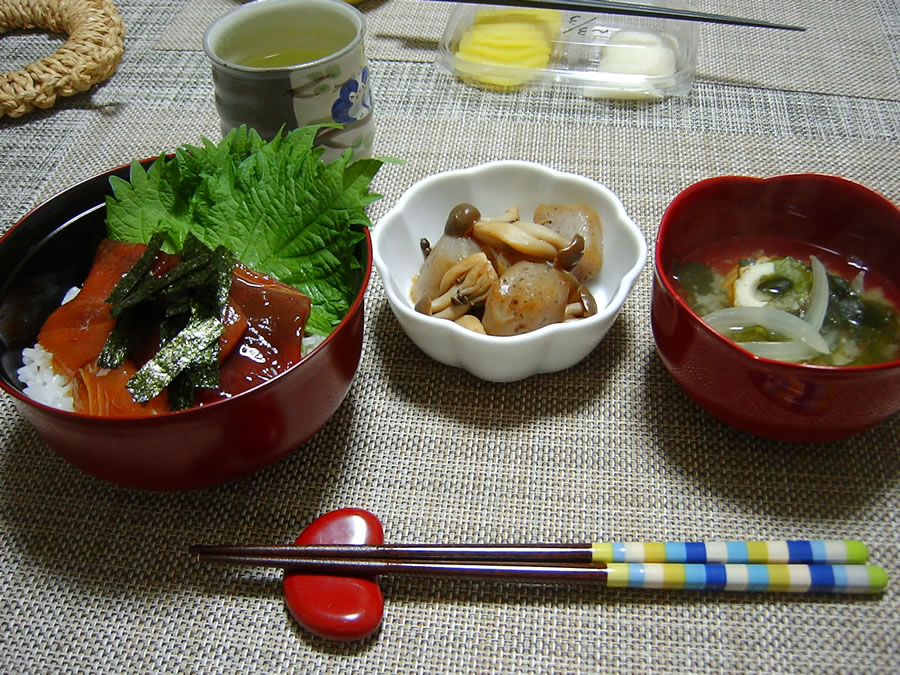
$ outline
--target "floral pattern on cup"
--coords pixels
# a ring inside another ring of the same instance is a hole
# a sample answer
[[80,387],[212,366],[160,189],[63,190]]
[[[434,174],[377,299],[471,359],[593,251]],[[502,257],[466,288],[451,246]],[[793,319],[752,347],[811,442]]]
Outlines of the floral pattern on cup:
[[359,79],[350,79],[343,84],[339,93],[339,97],[332,106],[332,119],[336,122],[344,124],[355,122],[368,114],[371,108],[371,93],[368,83],[368,67],[364,67],[360,74]]

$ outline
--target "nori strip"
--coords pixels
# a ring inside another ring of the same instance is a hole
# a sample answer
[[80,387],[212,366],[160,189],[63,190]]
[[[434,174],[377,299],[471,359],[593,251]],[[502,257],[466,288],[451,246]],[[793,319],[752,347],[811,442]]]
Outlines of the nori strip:
[[202,253],[211,251],[210,247],[207,246],[197,237],[192,232],[188,232],[183,243],[181,253],[182,259],[189,259],[202,254]]
[[[168,302],[168,297],[177,297],[177,296],[196,292],[202,295],[203,290],[207,287],[212,287],[216,283],[217,277],[214,262],[210,257],[202,263],[202,265],[189,273],[174,279],[170,283],[159,290],[160,294],[166,297],[166,302]],[[187,264],[193,264],[190,260]]]
[[191,317],[190,306],[188,306],[187,311],[172,314],[164,317],[160,323],[159,329],[160,339],[160,345],[166,344],[178,335],[187,325]]
[[216,269],[216,290],[215,295],[216,307],[219,315],[224,319],[224,314],[230,292],[231,285],[233,280],[233,272],[236,261],[236,255],[224,246],[220,246],[216,248],[214,262]]
[[210,343],[215,341],[224,330],[224,324],[215,317],[200,317],[195,314],[181,332],[162,346],[158,353],[128,380],[126,388],[137,402],[145,403],[163,391],[168,384],[200,355]]
[[224,316],[231,285],[236,255],[221,245],[214,252],[191,233],[186,237],[178,264],[160,277],[153,277],[150,270],[165,237],[165,233],[156,233],[151,239],[152,244],[110,294],[115,301],[111,313],[117,320],[99,361],[101,367],[118,367],[128,355],[133,342],[138,319],[148,311],[161,313],[162,318],[159,324],[160,349],[129,381],[126,387],[137,402],[147,402],[169,386],[169,409],[180,409],[193,406],[196,387],[214,388],[219,386],[219,358],[221,349],[217,338],[224,330]]
[[129,312],[120,316],[113,327],[98,357],[97,365],[102,368],[114,369],[120,367],[131,350],[134,340],[135,323],[133,315]]
[[[224,321],[225,310],[233,277],[232,273],[235,262],[235,255],[226,248],[220,246],[213,253],[215,284],[198,288],[197,298],[193,308],[200,315],[210,315]],[[219,357],[221,350],[219,340],[214,340],[177,379],[183,378],[195,388],[217,388],[220,382],[220,370]]]
[[187,409],[193,406],[195,402],[195,388],[189,380],[189,371],[185,370],[174,378],[167,388],[169,410],[180,410]]
[[189,293],[184,292],[182,293],[167,295],[165,299],[165,307],[163,312],[166,317],[170,317],[182,314],[188,315],[191,310],[191,298]]
[[152,235],[145,250],[128,272],[118,281],[106,299],[106,302],[115,306],[131,293],[134,288],[144,279],[150,276],[150,270],[160,250],[166,236],[165,232],[159,231]]
[[194,388],[217,388],[220,381],[219,376],[220,372],[219,361],[220,346],[217,339],[207,346],[207,348],[181,373]]
[[118,304],[114,305],[110,313],[112,317],[116,317],[124,310],[151,299],[178,280],[189,276],[198,269],[209,264],[211,253],[185,261],[183,259],[179,264],[159,277],[151,277],[144,280],[135,287],[128,296],[121,299]]

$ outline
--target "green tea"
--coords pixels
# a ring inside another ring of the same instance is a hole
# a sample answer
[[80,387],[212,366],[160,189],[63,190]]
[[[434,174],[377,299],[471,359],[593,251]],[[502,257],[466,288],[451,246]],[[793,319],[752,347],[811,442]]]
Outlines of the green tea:
[[280,50],[270,53],[253,54],[238,61],[240,65],[257,68],[283,68],[298,65],[315,61],[329,55],[331,51],[320,49],[299,47]]

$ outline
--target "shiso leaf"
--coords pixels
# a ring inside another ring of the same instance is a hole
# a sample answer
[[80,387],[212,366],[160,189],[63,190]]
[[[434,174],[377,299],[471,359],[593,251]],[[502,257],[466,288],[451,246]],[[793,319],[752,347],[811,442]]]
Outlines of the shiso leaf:
[[[132,162],[130,168],[130,182],[114,176],[109,178],[113,194],[106,197],[107,211],[107,230],[117,232],[116,236],[110,234],[111,238],[133,243],[148,243],[156,232],[183,231],[189,222],[182,222],[188,214],[186,200],[175,188],[178,184],[177,167],[160,155],[146,171],[138,161]],[[165,248],[169,253],[178,250],[170,245]],[[110,204],[116,205],[110,209]]]
[[359,263],[355,249],[364,236],[362,228],[372,226],[364,208],[380,197],[368,188],[384,160],[374,159],[351,161],[349,152],[327,165],[320,159],[322,150],[313,146],[318,126],[300,128],[266,142],[253,129],[235,128],[217,145],[204,138],[201,145],[180,147],[171,159],[159,158],[145,171],[138,163],[132,164],[131,181],[113,180],[113,195],[107,199],[107,227],[110,238],[147,243],[154,227],[165,230],[176,248],[191,231],[210,248],[223,246],[236,253],[238,260],[253,269],[296,287],[313,302],[306,328],[309,333],[327,336],[347,312],[356,293]]

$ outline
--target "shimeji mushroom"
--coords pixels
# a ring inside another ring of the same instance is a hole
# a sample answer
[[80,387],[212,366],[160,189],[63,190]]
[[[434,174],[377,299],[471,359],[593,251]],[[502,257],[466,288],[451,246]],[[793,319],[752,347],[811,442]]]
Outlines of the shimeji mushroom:
[[[547,224],[521,220],[519,206],[510,207],[499,217],[483,218],[476,207],[461,203],[450,212],[442,235],[433,248],[425,239],[421,243],[426,260],[412,287],[410,295],[416,310],[427,315],[454,320],[468,329],[491,335],[513,335],[531,331],[546,325],[590,316],[597,313],[596,302],[583,282],[602,266],[602,228],[597,214],[585,205],[565,206],[542,205],[535,211]],[[470,313],[473,307],[481,318]]]
[[504,219],[486,219],[477,221],[473,228],[473,235],[476,239],[489,246],[506,246],[527,257],[548,260],[553,260],[561,249],[565,248],[571,241],[553,230],[533,222],[518,220],[511,221]]
[[444,273],[439,285],[440,295],[434,298],[424,294],[416,303],[415,309],[420,312],[441,318],[456,319],[465,314],[470,308],[483,302],[498,277],[491,263],[482,251],[468,257],[453,266]]

